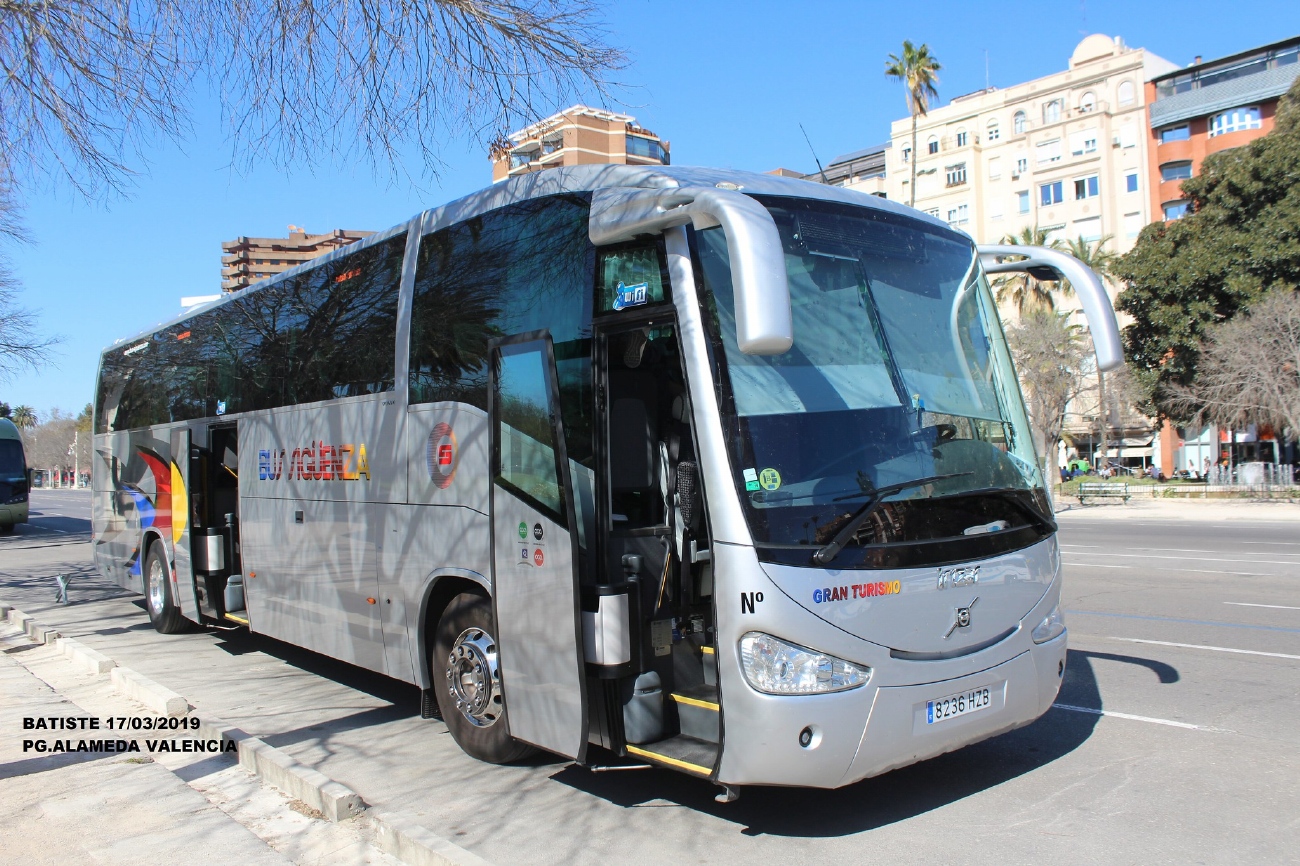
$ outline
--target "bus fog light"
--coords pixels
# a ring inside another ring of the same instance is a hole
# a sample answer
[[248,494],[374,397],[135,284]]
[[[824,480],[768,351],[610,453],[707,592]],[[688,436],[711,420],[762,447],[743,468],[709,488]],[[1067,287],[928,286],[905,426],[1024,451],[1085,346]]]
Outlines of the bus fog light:
[[1041,644],[1060,636],[1066,629],[1064,618],[1058,602],[1043,621],[1036,626],[1031,633],[1032,640],[1037,644]]
[[747,681],[756,690],[767,694],[786,695],[820,694],[848,690],[866,684],[871,677],[871,669],[789,643],[759,632],[749,632],[740,639],[742,668]]

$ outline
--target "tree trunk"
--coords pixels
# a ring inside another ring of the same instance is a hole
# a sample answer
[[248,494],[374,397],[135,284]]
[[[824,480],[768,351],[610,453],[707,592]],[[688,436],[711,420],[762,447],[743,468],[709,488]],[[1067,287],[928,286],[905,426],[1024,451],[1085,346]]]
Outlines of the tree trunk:
[[916,198],[916,163],[918,158],[917,143],[917,114],[914,105],[911,116],[912,124],[911,137],[910,170],[910,199],[909,206],[914,207]]
[[1108,418],[1104,372],[1098,369],[1098,388],[1099,404],[1098,427],[1100,439],[1100,452],[1103,465],[1108,465]]

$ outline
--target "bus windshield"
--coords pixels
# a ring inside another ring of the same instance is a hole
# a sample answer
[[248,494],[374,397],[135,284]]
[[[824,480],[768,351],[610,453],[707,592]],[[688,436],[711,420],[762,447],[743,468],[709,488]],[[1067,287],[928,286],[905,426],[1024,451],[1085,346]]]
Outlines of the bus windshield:
[[799,565],[870,510],[834,559],[834,567],[901,567],[986,556],[1034,543],[1054,527],[1026,416],[999,320],[972,242],[951,231],[910,218],[866,208],[791,198],[757,197],[772,213],[783,244],[793,315],[794,345],[781,356],[746,355],[738,350],[726,239],[719,228],[699,231],[696,239],[722,392],[722,407],[737,486],[761,558]]
[[15,477],[22,477],[25,472],[24,460],[22,447],[19,441],[11,439],[0,439],[0,479],[9,480]]

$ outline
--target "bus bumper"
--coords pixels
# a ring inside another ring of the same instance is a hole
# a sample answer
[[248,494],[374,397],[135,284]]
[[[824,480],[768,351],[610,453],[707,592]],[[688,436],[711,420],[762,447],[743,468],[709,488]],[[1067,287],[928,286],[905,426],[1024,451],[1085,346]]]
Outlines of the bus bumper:
[[[859,748],[838,787],[949,752],[1032,723],[1048,710],[1058,693],[1065,660],[1067,637],[1064,633],[1056,639],[1034,647],[1000,665],[965,677],[921,685],[884,687],[877,690]],[[953,696],[990,688],[990,704],[982,709],[946,719],[934,719],[930,702]]]
[[0,525],[6,526],[19,523],[28,523],[28,518],[29,506],[27,502],[5,505],[0,505]]

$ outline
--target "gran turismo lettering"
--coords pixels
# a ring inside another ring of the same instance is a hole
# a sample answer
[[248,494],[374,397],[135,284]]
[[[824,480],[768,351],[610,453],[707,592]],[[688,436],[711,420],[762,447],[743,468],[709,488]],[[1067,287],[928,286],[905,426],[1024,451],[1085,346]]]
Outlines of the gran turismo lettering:
[[290,480],[335,481],[371,480],[368,458],[365,444],[329,444],[322,440],[310,444],[304,448],[296,448],[289,452],[284,449],[259,449],[259,481],[277,481],[286,476]]
[[813,590],[813,602],[818,604],[828,602],[892,595],[901,593],[901,581],[894,581],[876,582],[818,589]]

